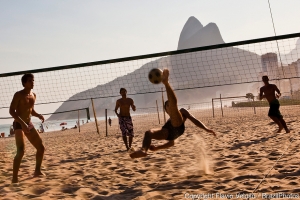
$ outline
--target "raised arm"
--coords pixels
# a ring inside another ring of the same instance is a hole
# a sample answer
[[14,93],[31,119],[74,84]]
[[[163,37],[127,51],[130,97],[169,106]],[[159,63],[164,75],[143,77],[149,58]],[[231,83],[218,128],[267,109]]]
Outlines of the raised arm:
[[202,122],[197,119],[185,109],[183,107],[181,110],[180,108],[180,113],[181,111],[182,115],[188,119],[198,127],[203,129],[207,132],[211,133],[215,136],[216,136],[215,132],[212,130],[207,128]]
[[116,114],[118,118],[119,116],[118,112],[117,112],[120,106],[119,103],[118,99],[116,102],[115,111]]

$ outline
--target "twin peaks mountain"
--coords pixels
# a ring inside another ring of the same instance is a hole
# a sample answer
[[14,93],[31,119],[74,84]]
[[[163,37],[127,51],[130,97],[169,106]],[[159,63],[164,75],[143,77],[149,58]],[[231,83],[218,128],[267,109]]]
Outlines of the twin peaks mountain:
[[224,42],[218,27],[215,23],[210,23],[207,25],[203,27],[199,20],[198,20],[194,17],[190,17],[186,23],[185,24],[181,32],[178,44],[178,50],[192,48],[198,47],[207,46],[218,44],[223,44]]
[[[129,94],[140,94],[138,95],[129,95],[134,101],[137,108],[142,108],[155,107],[157,99],[160,107],[162,106],[161,99],[161,93],[148,93],[161,90],[162,85],[155,85],[150,83],[147,77],[149,71],[153,68],[169,68],[171,76],[170,82],[174,89],[178,89],[176,93],[179,105],[193,103],[210,102],[212,98],[219,94],[231,93],[240,95],[239,92],[245,92],[246,88],[242,88],[242,84],[234,84],[239,82],[257,80],[257,76],[249,76],[257,73],[261,68],[261,60],[260,56],[254,53],[234,47],[225,47],[227,48],[216,49],[155,58],[150,62],[144,64],[139,68],[128,74],[117,78],[105,84],[96,86],[88,90],[80,92],[71,96],[68,100],[86,99],[102,97],[94,100],[95,108],[97,116],[103,116],[105,108],[109,110],[108,115],[113,116],[116,100],[120,98],[118,90],[122,87],[126,88]],[[194,17],[190,17],[185,24],[180,34],[178,45],[178,50],[225,43],[216,24],[210,23],[204,26]],[[59,112],[80,109],[89,106],[91,115],[92,111],[90,100],[85,100],[81,101],[71,101],[65,102],[54,112]],[[77,112],[68,112],[62,114],[52,115],[48,120],[77,119]],[[116,97],[105,98],[108,96],[118,96]],[[200,88],[198,89],[185,89],[187,88]],[[166,93],[164,98],[166,99]]]

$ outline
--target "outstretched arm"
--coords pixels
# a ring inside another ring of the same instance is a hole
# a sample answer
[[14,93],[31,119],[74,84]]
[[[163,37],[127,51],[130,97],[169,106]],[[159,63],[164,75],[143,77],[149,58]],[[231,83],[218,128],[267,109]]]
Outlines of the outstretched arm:
[[211,133],[215,136],[216,136],[215,132],[212,130],[207,128],[201,121],[197,119],[185,109],[181,108],[183,109],[180,109],[180,111],[184,117],[185,116],[188,119],[198,127],[205,130],[207,132]]
[[157,146],[151,145],[149,149],[153,151],[157,151],[157,150],[169,148],[175,145],[173,144],[175,143],[174,140],[171,140],[166,143],[162,145]]

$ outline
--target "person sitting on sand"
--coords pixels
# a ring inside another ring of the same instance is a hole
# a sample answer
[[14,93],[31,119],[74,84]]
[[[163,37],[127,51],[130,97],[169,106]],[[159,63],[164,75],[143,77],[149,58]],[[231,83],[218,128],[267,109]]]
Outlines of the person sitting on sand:
[[[192,122],[197,126],[216,136],[215,132],[212,130],[207,128],[202,122],[198,120],[185,109],[184,108],[178,109],[177,103],[177,99],[175,94],[169,83],[169,71],[170,70],[166,69],[163,71],[162,82],[165,86],[167,94],[168,99],[165,103],[165,109],[170,118],[161,129],[153,129],[146,131],[144,137],[141,150],[136,151],[130,154],[130,157],[133,158],[146,157],[148,149],[155,151],[162,149],[168,148],[174,146],[174,140],[183,134],[185,130],[185,122],[188,118]],[[158,146],[151,145],[151,139],[162,140],[168,140],[168,142],[162,145]]]

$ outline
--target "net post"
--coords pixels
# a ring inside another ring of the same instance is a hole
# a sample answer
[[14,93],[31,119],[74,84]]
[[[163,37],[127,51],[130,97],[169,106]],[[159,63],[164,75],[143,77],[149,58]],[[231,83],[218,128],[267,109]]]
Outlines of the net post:
[[220,102],[221,106],[222,118],[223,116],[223,109],[222,104],[221,93],[220,95]]
[[86,108],[87,118],[87,120],[90,120],[90,117],[89,108],[90,107]]
[[160,123],[160,119],[159,114],[158,103],[156,99],[156,105],[157,109],[158,119],[159,125]]
[[96,114],[94,106],[93,98],[91,98],[92,106],[95,120],[96,130],[97,128],[97,132],[99,135],[99,131],[98,124]]
[[105,118],[106,132],[106,138],[108,136],[108,132],[107,119],[107,109],[105,109]]
[[80,123],[79,110],[78,111],[78,128],[80,134]]
[[212,107],[213,117],[214,119],[214,98],[212,98]]
[[162,99],[163,111],[164,119],[164,123],[166,123],[165,109],[164,104],[164,99],[163,92],[163,88],[161,88],[162,94]]
[[254,97],[251,99],[253,100],[253,104],[254,114],[256,114],[256,110],[254,101]]

